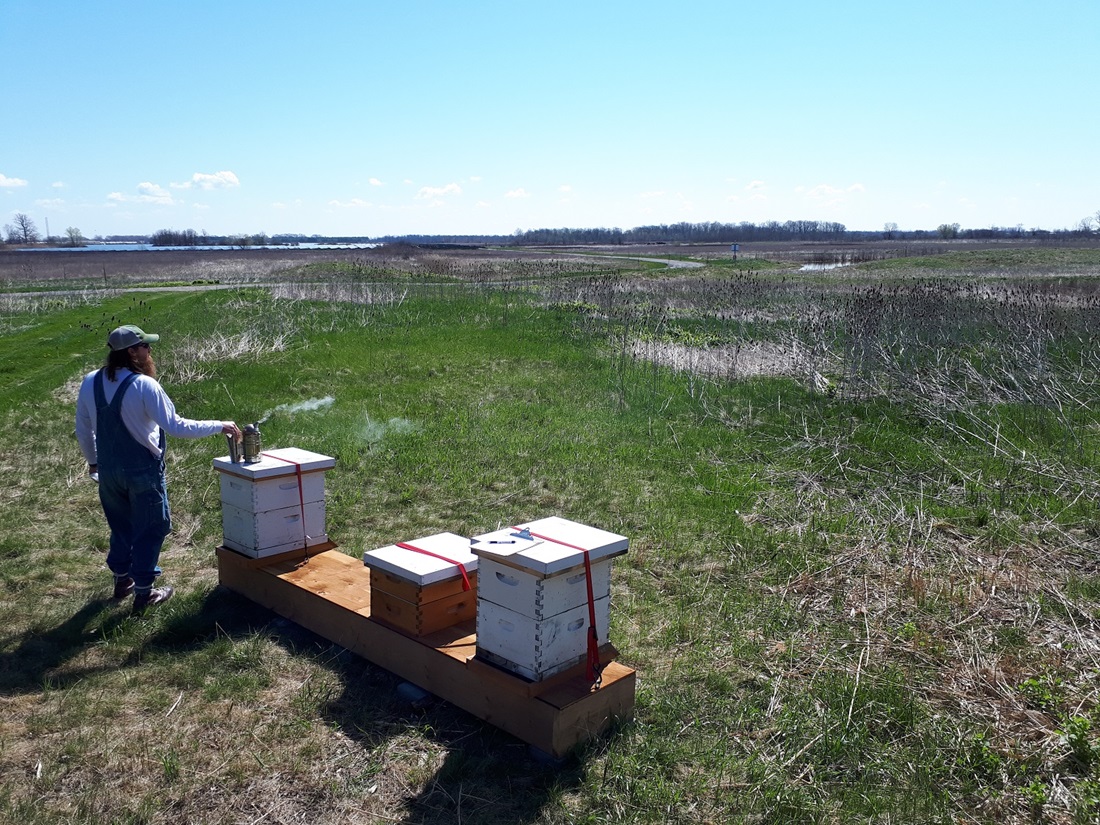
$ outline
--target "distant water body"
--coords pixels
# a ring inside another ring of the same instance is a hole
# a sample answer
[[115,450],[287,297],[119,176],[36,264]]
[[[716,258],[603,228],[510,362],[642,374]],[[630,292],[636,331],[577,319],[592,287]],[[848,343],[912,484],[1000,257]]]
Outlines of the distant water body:
[[227,251],[247,249],[252,250],[273,250],[282,251],[305,250],[326,250],[371,249],[383,245],[374,243],[310,243],[238,246],[226,245],[162,246],[145,243],[91,243],[81,247],[43,247],[20,250],[30,252],[63,252],[130,251]]

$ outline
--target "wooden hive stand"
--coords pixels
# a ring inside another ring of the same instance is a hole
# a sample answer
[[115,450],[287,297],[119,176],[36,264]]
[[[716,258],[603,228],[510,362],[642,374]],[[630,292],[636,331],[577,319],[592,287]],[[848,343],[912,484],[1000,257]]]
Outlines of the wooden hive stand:
[[371,619],[371,573],[360,560],[339,552],[331,541],[317,546],[263,558],[252,558],[223,546],[216,548],[221,584],[514,736],[553,758],[563,758],[573,747],[606,731],[614,719],[631,718],[635,700],[636,671],[616,661],[617,652],[609,642],[601,646],[602,679],[597,687],[585,678],[584,664],[535,683],[476,658],[475,622],[471,620],[418,637]]

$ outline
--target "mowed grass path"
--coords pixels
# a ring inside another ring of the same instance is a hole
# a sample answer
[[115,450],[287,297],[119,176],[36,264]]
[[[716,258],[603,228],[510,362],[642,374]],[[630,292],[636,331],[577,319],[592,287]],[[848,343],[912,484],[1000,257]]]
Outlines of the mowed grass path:
[[[570,312],[528,304],[513,295],[455,289],[374,304],[271,299],[265,290],[18,305],[5,313],[1,359],[5,531],[1,537],[0,815],[21,822],[509,822],[950,821],[959,814],[990,822],[1087,817],[1096,796],[1096,621],[1095,428],[1081,433],[1072,477],[1043,478],[1066,468],[1065,436],[1049,421],[1048,454],[1014,462],[903,405],[818,394],[786,378],[704,383],[628,360],[614,338]],[[328,533],[348,554],[445,530],[467,535],[553,513],[625,534],[632,546],[613,573],[612,640],[640,675],[636,718],[558,767],[539,765],[517,741],[439,702],[410,709],[397,697],[395,678],[217,587],[213,553],[221,530],[214,457],[225,453],[222,439],[171,443],[169,482],[176,528],[161,560],[180,597],[143,621],[106,602],[105,527],[71,432],[77,381],[100,360],[108,330],[129,321],[164,336],[155,351],[165,386],[186,416],[264,420],[264,447],[296,446],[337,457],[327,480]]]

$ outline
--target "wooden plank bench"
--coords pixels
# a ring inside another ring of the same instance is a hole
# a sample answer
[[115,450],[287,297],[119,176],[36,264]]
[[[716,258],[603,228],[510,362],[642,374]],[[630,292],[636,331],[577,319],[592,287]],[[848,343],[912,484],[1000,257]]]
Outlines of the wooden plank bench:
[[495,726],[555,758],[564,757],[572,747],[604,732],[614,719],[632,717],[635,697],[636,671],[614,660],[618,652],[609,643],[600,647],[601,661],[605,663],[599,688],[586,679],[583,665],[539,682],[532,682],[476,658],[475,622],[469,621],[418,638],[370,619],[370,572],[360,560],[339,552],[330,541],[322,545],[256,560],[222,546],[216,549],[221,584]]

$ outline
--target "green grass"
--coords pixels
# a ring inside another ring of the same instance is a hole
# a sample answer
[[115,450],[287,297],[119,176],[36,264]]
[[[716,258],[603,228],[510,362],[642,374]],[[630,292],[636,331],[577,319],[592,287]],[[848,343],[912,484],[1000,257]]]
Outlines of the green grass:
[[[715,265],[682,280],[530,269],[505,286],[494,271],[446,285],[396,278],[298,278],[284,287],[11,303],[0,318],[5,530],[0,540],[0,819],[27,822],[327,821],[608,822],[1090,821],[1100,786],[1095,635],[1099,604],[1097,377],[1087,303],[1014,333],[1005,312],[940,280],[896,293],[873,284],[824,292],[820,281],[732,277]],[[440,702],[410,710],[395,696],[396,678],[218,587],[213,555],[222,533],[212,458],[225,452],[222,438],[170,442],[169,487],[176,527],[161,560],[179,596],[141,621],[106,601],[105,527],[71,432],[77,381],[100,360],[107,331],[125,321],[163,335],[154,352],[165,385],[184,416],[262,420],[265,447],[297,446],[337,457],[326,480],[328,533],[347,554],[444,530],[469,535],[554,513],[628,535],[632,546],[613,571],[612,640],[639,675],[636,715],[556,768],[533,763],[516,740]],[[764,362],[753,374],[676,370],[646,360],[658,340],[697,355],[720,344],[795,346],[804,361]],[[333,402],[296,412],[293,404],[331,397]]]

